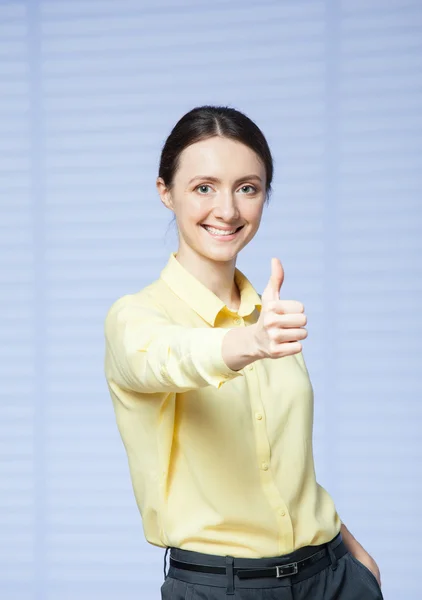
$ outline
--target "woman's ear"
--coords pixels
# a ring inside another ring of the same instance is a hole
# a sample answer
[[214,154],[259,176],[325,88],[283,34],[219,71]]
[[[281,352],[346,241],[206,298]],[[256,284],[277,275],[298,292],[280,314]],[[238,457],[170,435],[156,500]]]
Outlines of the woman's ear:
[[164,205],[170,210],[174,211],[173,203],[172,200],[170,192],[168,188],[165,183],[161,177],[159,177],[156,182],[156,186],[161,200]]

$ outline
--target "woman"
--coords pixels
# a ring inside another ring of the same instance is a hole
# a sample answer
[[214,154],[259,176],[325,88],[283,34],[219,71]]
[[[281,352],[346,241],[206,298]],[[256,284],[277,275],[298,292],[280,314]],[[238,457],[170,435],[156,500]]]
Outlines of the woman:
[[[126,449],[134,491],[148,543],[167,548],[164,558],[164,581],[161,590],[163,600],[201,599],[218,600],[230,596],[240,599],[351,600],[382,599],[378,566],[341,521],[330,495],[316,482],[312,451],[313,393],[300,342],[307,336],[303,303],[279,299],[284,273],[279,259],[272,259],[269,282],[261,297],[243,273],[235,267],[238,254],[257,234],[264,205],[270,199],[273,165],[270,149],[260,129],[246,116],[233,108],[205,106],[192,109],[175,125],[162,150],[157,187],[162,203],[175,214],[180,244],[157,279],[138,292],[121,297],[110,307],[105,320],[106,353],[105,372],[121,436]],[[170,548],[170,567],[166,575],[166,554]]]

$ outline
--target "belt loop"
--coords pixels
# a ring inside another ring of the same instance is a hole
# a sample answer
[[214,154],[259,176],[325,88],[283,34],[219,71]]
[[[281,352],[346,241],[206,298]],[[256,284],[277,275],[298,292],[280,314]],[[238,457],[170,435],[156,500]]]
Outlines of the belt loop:
[[166,560],[168,552],[170,549],[170,547],[166,547],[164,558],[164,580],[166,580],[167,579],[168,573],[166,575]]
[[233,569],[234,557],[230,556],[226,556],[225,558],[226,564],[227,586],[226,591],[226,595],[234,595],[235,591],[234,590],[234,571]]
[[327,545],[328,552],[331,560],[331,566],[332,570],[335,570],[337,567],[337,557],[336,557],[333,549],[330,542]]

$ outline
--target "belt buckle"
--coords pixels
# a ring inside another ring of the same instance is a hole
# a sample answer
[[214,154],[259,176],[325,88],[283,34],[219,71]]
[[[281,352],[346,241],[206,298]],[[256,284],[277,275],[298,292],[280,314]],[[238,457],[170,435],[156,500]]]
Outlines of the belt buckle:
[[[298,566],[297,562],[293,562],[288,564],[277,566],[276,567],[277,574],[276,575],[277,578],[292,575],[298,573]],[[293,571],[285,572],[284,571],[290,567],[293,567]]]

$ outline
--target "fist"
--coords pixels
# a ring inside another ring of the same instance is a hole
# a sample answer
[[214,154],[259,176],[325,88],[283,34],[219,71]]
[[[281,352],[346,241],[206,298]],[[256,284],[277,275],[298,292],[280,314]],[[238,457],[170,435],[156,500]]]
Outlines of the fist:
[[304,307],[301,302],[293,300],[280,300],[280,290],[284,280],[284,270],[279,259],[273,258],[271,264],[271,275],[268,283],[262,295],[262,307],[260,316],[254,327],[254,340],[259,355],[263,358],[278,358],[298,353],[303,349],[300,340],[307,338],[307,331],[304,327],[308,321],[304,313]]

